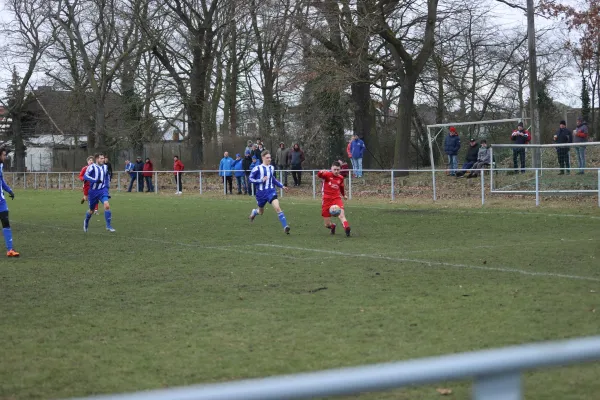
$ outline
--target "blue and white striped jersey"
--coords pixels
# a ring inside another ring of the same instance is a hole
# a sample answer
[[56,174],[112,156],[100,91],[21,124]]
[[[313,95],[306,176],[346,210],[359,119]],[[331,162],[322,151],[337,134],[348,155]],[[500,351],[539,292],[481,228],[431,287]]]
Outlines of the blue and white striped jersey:
[[84,175],[84,179],[90,182],[90,190],[102,190],[108,188],[108,179],[109,179],[106,165],[101,166],[96,164],[91,164],[87,169]]
[[0,164],[0,202],[1,204],[4,200],[5,202],[5,197],[4,193],[5,191],[9,193],[13,192],[12,191],[3,178],[3,165],[5,164]]
[[[276,191],[276,187],[282,188],[283,184],[278,181],[275,177],[274,168],[272,165],[258,165],[252,169],[249,178],[250,182],[255,183],[256,195],[260,196],[261,192],[269,192]],[[264,177],[267,177],[267,180],[263,180]]]

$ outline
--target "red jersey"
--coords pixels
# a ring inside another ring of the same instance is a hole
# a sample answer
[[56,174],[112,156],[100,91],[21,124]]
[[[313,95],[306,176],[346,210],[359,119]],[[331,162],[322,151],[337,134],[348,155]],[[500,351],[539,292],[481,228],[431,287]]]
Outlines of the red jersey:
[[345,195],[344,178],[341,174],[336,176],[330,171],[319,171],[317,175],[321,179],[323,180],[322,192],[322,196],[324,201],[329,200],[338,199]]
[[84,176],[86,171],[88,167],[88,165],[85,165],[80,172],[79,177],[80,180],[84,182],[84,186],[89,186],[90,183],[89,182],[84,180]]

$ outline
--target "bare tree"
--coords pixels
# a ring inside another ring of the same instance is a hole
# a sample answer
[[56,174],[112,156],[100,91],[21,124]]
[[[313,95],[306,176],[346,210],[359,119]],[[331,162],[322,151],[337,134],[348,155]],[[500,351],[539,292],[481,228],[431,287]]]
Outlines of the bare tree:
[[[4,64],[12,70],[12,81],[8,90],[8,101],[3,103],[11,120],[11,128],[10,133],[15,152],[16,166],[17,171],[25,171],[25,146],[22,122],[23,114],[28,101],[27,93],[33,76],[40,61],[48,47],[52,45],[53,40],[52,31],[48,23],[49,14],[48,3],[42,0],[9,0],[6,4],[11,17],[2,28],[6,44],[2,50]],[[23,73],[21,78],[19,71]]]

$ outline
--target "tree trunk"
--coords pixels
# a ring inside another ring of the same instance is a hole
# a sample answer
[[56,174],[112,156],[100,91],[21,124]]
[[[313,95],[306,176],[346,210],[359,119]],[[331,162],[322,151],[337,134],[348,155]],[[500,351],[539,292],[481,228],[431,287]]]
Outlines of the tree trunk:
[[351,83],[351,96],[354,108],[353,132],[361,138],[365,143],[366,149],[364,160],[364,167],[369,168],[373,165],[373,161],[370,155],[372,141],[371,132],[372,120],[371,122],[370,104],[371,100],[370,95],[370,84],[367,82],[359,82]]
[[409,149],[411,136],[412,108],[415,94],[416,78],[406,76],[402,86],[398,104],[398,116],[396,133],[395,137],[394,166],[395,169],[410,169]]
[[101,151],[105,151],[105,104],[104,99],[100,98],[96,100],[95,111],[95,128],[94,132],[95,138],[94,148]]
[[14,150],[15,156],[15,170],[18,172],[24,172],[26,169],[26,148],[24,142],[22,128],[22,123],[20,117],[20,113],[16,113],[12,118],[11,130],[12,130]]

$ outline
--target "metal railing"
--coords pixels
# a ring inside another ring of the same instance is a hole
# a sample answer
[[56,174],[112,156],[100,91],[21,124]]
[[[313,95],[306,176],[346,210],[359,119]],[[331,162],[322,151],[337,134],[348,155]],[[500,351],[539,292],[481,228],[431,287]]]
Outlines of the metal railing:
[[[485,204],[487,194],[528,194],[535,195],[536,206],[540,205],[541,196],[545,194],[575,193],[582,194],[597,194],[600,208],[600,168],[585,168],[584,170],[597,176],[597,185],[594,180],[593,188],[555,189],[543,189],[540,179],[543,172],[558,172],[562,168],[525,168],[526,171],[534,173],[524,181],[535,181],[535,185],[531,184],[529,189],[514,189],[506,190],[495,186],[498,172],[506,172],[515,171],[514,168],[495,168],[478,170],[480,183],[481,205]],[[15,188],[40,189],[77,190],[81,188],[82,182],[78,180],[79,172],[5,172],[5,180]],[[421,191],[422,196],[427,196],[424,192],[430,192],[430,196],[434,201],[438,201],[440,186],[440,178],[437,183],[430,177],[436,174],[445,174],[443,170],[422,169],[418,170],[379,170],[371,169],[362,171],[365,175],[376,174],[384,184],[388,191],[390,200],[394,200],[403,193],[404,188],[399,188],[397,181],[407,175],[425,177],[426,182]],[[219,175],[219,170],[197,170],[182,172],[184,188],[187,193],[194,192],[201,194],[209,192],[227,194],[227,186]],[[162,190],[177,188],[175,171],[152,171],[152,180],[155,194]],[[278,178],[282,181],[286,180],[285,174],[290,174],[289,181],[293,172],[299,172],[310,177],[310,191],[302,193],[316,199],[320,191],[318,187],[319,180],[316,175],[319,170],[287,170],[285,171],[276,171]],[[123,191],[129,189],[127,185],[130,181],[130,173],[123,171],[117,171],[113,176],[110,190]],[[346,187],[348,197],[352,199],[355,188],[364,188],[364,178],[360,178],[360,185],[356,183],[357,178],[348,175]],[[132,190],[137,189],[138,185],[134,184]],[[286,195],[281,189],[280,196]],[[140,171],[140,178],[144,179]],[[485,179],[488,173],[489,180]],[[235,186],[235,176],[233,180]]]
[[532,344],[497,349],[412,360],[403,362],[380,364],[258,379],[148,391],[129,394],[94,396],[86,399],[105,400],[273,400],[309,399],[326,396],[348,395],[402,388],[408,386],[436,383],[442,381],[473,379],[472,398],[476,400],[522,400],[522,372],[536,368],[560,366],[592,361],[600,361],[600,336],[569,340]]

